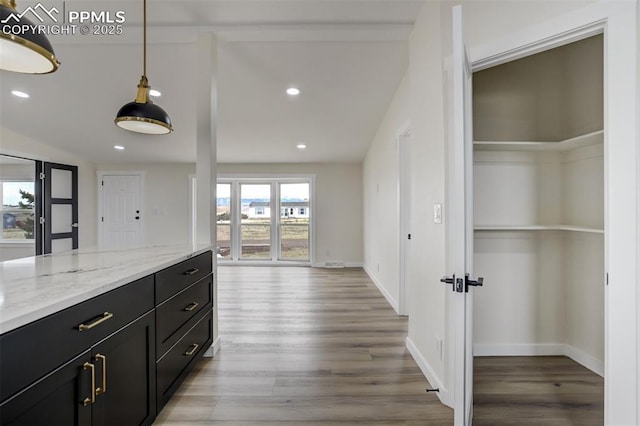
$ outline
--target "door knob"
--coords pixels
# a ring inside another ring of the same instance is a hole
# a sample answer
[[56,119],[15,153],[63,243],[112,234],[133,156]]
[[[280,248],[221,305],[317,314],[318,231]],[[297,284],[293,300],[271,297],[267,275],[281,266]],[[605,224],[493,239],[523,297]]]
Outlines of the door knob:
[[483,286],[484,277],[478,277],[477,280],[470,280],[469,277],[469,273],[465,274],[465,292],[468,292],[469,288],[469,286]]
[[452,291],[462,293],[464,290],[464,280],[461,278],[457,278],[457,280],[454,274],[452,277],[449,277],[445,276],[440,279],[440,281],[446,284],[451,284],[452,286]]

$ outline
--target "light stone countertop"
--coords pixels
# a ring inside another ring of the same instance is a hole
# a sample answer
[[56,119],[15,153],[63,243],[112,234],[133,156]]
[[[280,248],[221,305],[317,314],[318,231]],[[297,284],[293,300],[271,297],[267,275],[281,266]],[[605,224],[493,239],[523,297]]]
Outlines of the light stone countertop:
[[209,245],[188,246],[184,245],[159,245],[131,249],[111,250],[93,248],[0,262],[0,334],[7,332],[139,279],[211,249]]

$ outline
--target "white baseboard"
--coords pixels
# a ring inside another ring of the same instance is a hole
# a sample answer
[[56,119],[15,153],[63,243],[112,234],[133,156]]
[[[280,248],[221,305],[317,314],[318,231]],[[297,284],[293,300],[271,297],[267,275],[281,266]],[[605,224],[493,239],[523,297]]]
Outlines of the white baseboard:
[[604,377],[604,362],[570,345],[566,345],[566,351],[565,355],[602,377]]
[[440,390],[436,394],[442,403],[450,407],[453,407],[453,399],[438,376],[431,367],[427,360],[426,360],[413,341],[408,336],[406,339],[406,347],[419,367],[425,377],[429,382],[432,388],[436,388]]
[[566,349],[564,344],[474,344],[473,349],[474,356],[550,356],[565,355]]
[[[347,268],[363,268],[363,263],[361,262],[341,262],[344,266],[342,267]],[[311,266],[314,268],[324,268],[333,269],[337,268],[335,266],[331,267],[327,266],[327,262],[321,262],[319,263],[313,263]],[[333,263],[335,262],[330,262]]]
[[221,338],[219,335],[202,357],[210,358],[214,358],[217,353],[220,349],[221,345]]
[[385,298],[399,316],[399,304],[391,295],[382,284],[371,270],[364,265],[363,269]]
[[474,344],[474,356],[566,356],[587,368],[600,376],[604,377],[604,363],[596,358],[570,345],[564,344]]

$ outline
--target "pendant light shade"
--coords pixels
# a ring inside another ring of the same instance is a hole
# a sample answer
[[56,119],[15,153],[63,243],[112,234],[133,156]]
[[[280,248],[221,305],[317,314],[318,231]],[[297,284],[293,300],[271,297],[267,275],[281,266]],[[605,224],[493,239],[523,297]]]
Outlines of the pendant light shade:
[[38,26],[15,10],[15,0],[0,0],[0,18],[3,28],[0,32],[0,69],[21,73],[32,74],[42,74],[51,73],[57,70],[60,64],[47,37],[41,32],[37,31]]
[[118,112],[114,121],[117,126],[126,130],[139,133],[150,134],[165,134],[169,133],[173,130],[170,117],[160,106],[154,104],[149,98],[149,94],[150,86],[146,74],[146,0],[144,0],[143,49],[143,74],[138,85],[138,89],[136,99],[132,102],[125,104]]

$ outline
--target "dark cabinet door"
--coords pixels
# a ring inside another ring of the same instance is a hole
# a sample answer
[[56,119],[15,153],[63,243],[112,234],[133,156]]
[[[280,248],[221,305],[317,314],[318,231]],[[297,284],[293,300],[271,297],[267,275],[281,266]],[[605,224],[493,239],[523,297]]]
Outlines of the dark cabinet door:
[[[92,400],[92,380],[96,372],[95,367],[90,361],[89,351],[87,351],[28,388],[3,403],[0,407],[0,425],[5,426],[91,426]],[[2,372],[15,374],[20,372]]]
[[92,361],[96,366],[96,401],[93,407],[93,426],[149,425],[154,421],[156,408],[155,393],[156,384],[155,357],[155,312],[150,312],[128,326],[92,348]]

